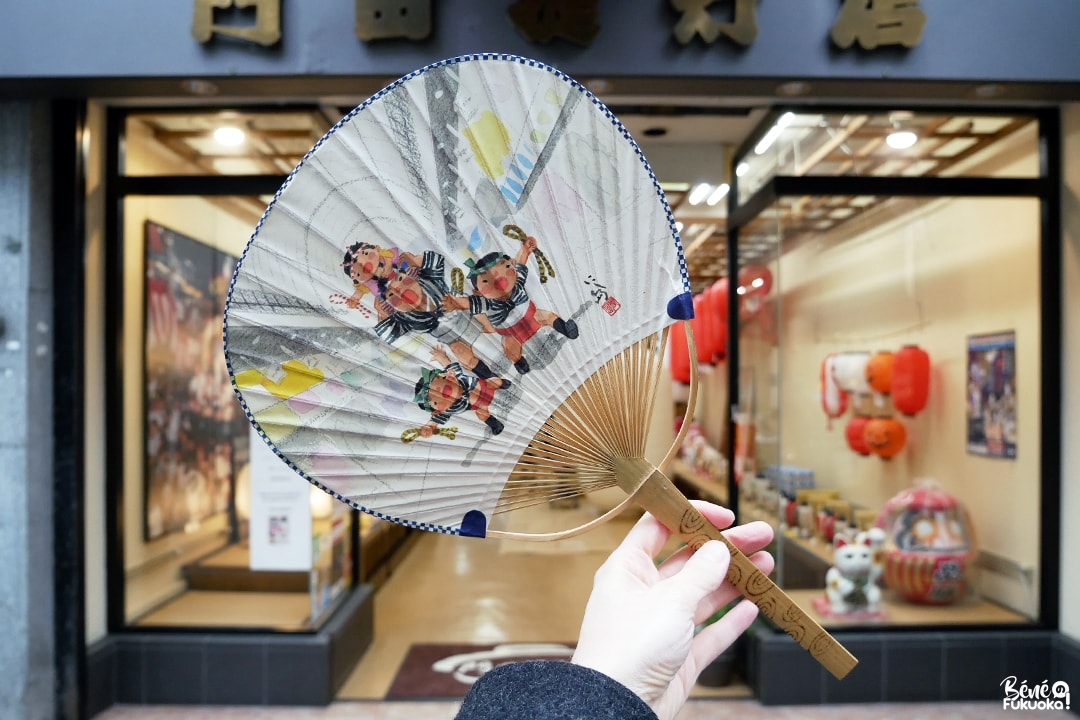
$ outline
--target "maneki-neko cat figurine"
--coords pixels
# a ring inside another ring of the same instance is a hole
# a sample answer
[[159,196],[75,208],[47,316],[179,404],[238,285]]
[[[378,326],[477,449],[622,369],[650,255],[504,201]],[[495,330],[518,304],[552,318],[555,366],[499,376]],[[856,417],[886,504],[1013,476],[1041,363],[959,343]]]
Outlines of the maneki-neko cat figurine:
[[834,564],[826,573],[825,603],[819,603],[819,610],[833,616],[857,616],[867,618],[881,617],[881,589],[878,583],[881,573],[881,562],[880,549],[884,539],[884,532],[876,528],[857,534],[854,539],[844,535],[837,535],[834,540]]

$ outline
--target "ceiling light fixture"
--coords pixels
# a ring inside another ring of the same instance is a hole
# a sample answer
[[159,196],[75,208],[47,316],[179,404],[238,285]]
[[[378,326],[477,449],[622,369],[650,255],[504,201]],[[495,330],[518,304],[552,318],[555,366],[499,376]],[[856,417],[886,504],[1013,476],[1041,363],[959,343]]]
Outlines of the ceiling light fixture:
[[213,134],[215,141],[224,146],[231,147],[238,146],[243,143],[245,139],[245,135],[244,131],[236,127],[224,126],[216,129]]
[[737,166],[736,171],[736,177],[742,177],[748,172],[749,168],[749,164],[746,162],[742,162]]
[[720,183],[706,199],[706,204],[710,206],[714,206],[728,194],[730,187],[727,183]]
[[892,131],[886,138],[886,142],[889,147],[898,150],[903,150],[912,147],[918,140],[918,135],[914,132],[905,128],[904,122],[914,117],[914,113],[907,111],[894,111],[889,114],[889,120],[892,125]]
[[754,148],[755,154],[761,155],[768,150],[794,118],[793,113],[787,112],[781,116]]
[[699,183],[690,191],[688,198],[689,205],[698,205],[706,199],[713,189],[711,185],[707,183]]
[[918,140],[918,136],[914,132],[906,130],[897,130],[886,136],[886,142],[892,149],[903,150],[912,147]]
[[776,89],[776,94],[789,97],[806,95],[811,89],[810,83],[803,81],[790,81],[779,85]]
[[976,97],[984,99],[999,97],[1005,93],[1005,89],[1004,85],[992,83],[976,86],[973,91],[973,93]]
[[213,82],[201,79],[192,78],[180,81],[180,87],[186,92],[192,95],[199,96],[212,96],[217,94],[219,90],[218,86]]

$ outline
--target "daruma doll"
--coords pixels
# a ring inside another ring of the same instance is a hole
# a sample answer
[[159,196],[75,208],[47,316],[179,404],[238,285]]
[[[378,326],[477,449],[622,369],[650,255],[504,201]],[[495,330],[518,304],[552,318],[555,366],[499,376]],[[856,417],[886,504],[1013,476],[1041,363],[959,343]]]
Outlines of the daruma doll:
[[884,583],[912,602],[939,605],[949,604],[963,597],[967,590],[968,567],[976,555],[974,532],[967,511],[955,497],[932,483],[924,482],[915,487],[901,492],[889,501],[875,523],[886,532],[884,551]]

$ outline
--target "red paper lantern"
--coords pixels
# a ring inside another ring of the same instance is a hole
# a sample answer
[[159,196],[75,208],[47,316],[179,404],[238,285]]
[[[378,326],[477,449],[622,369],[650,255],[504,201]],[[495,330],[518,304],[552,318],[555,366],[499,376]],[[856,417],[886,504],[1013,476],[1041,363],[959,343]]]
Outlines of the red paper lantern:
[[866,364],[865,373],[867,382],[871,389],[882,394],[889,394],[891,390],[894,362],[894,355],[890,352],[878,352],[870,357]]
[[695,316],[691,322],[696,346],[697,361],[702,365],[709,365],[713,363],[713,345],[715,341],[710,322],[706,318],[704,295],[700,294],[694,297],[694,310]]
[[713,340],[711,349],[714,362],[720,361],[726,358],[728,321],[727,317],[728,307],[728,283],[725,277],[712,284],[704,293],[705,301],[705,310],[710,321]]
[[884,459],[892,458],[904,448],[906,441],[906,430],[902,422],[892,418],[874,418],[868,421],[864,430],[865,442],[872,453]]
[[691,362],[684,323],[679,321],[670,327],[668,344],[670,355],[670,366],[672,377],[675,381],[689,385],[691,377]]
[[854,416],[848,421],[845,432],[848,445],[853,451],[862,456],[870,456],[872,452],[867,442],[865,435],[867,425],[870,421],[870,418],[865,416]]
[[897,410],[905,415],[912,416],[924,409],[927,404],[930,379],[930,361],[927,353],[915,345],[909,345],[904,347],[895,354],[892,371],[892,399]]
[[740,269],[738,275],[739,286],[742,290],[741,295],[745,297],[754,295],[764,297],[770,293],[773,283],[772,273],[767,267],[756,265],[749,265]]

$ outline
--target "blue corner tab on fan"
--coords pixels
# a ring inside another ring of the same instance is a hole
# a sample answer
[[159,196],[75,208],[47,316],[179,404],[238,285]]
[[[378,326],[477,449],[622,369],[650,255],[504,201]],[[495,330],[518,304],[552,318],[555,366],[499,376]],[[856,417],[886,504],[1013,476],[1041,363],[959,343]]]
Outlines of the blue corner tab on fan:
[[474,509],[466,513],[462,519],[459,531],[462,536],[482,538],[486,537],[487,521],[485,514],[479,510]]
[[668,302],[667,311],[669,316],[678,320],[688,320],[693,319],[694,315],[693,296],[691,293],[683,293],[673,298]]

